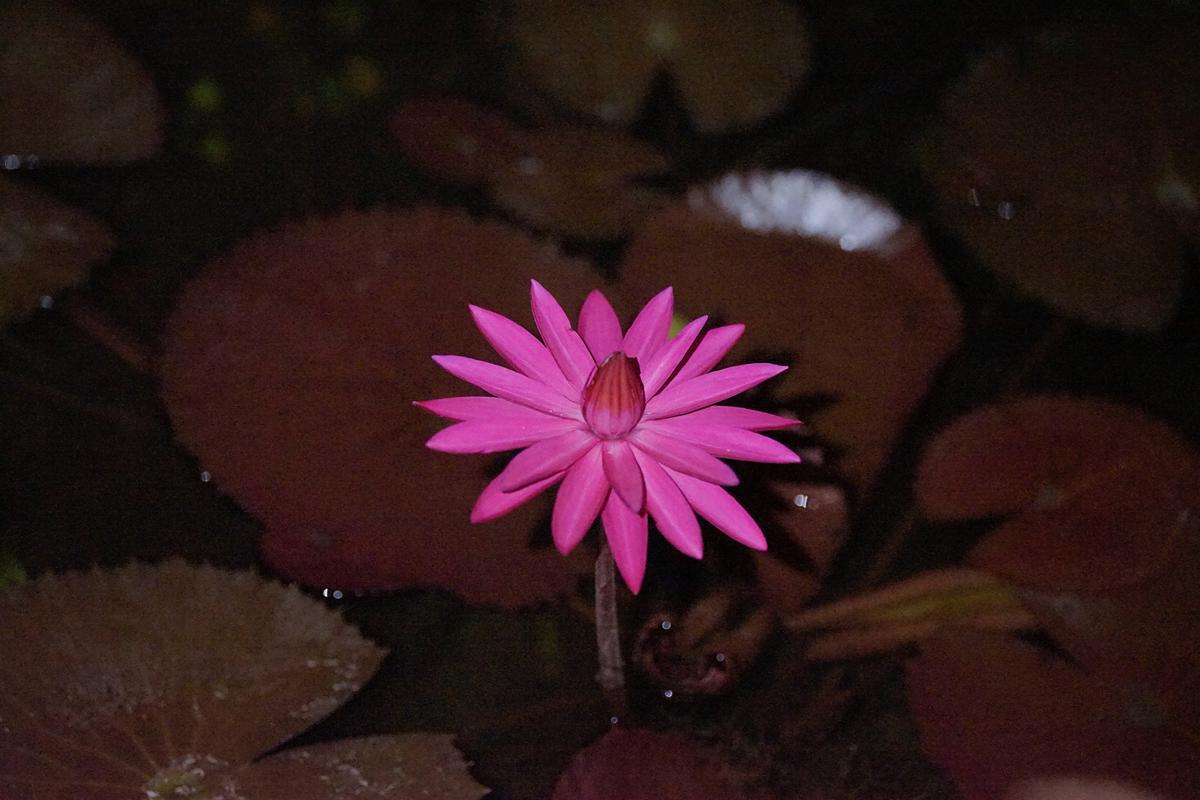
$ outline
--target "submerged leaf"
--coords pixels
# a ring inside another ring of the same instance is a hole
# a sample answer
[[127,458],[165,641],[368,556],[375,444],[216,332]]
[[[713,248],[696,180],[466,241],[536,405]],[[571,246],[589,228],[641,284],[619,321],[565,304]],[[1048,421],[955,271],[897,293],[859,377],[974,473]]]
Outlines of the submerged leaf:
[[121,162],[153,156],[160,148],[164,115],[154,85],[142,67],[128,55],[104,29],[69,5],[55,0],[25,0],[0,4],[0,161],[5,159],[96,163]]
[[[528,545],[547,506],[538,500],[493,523],[471,525],[468,511],[489,479],[487,464],[428,451],[423,444],[439,428],[436,418],[412,406],[413,400],[464,393],[462,385],[431,362],[429,353],[456,352],[486,359],[490,352],[465,311],[468,303],[481,301],[506,310],[526,308],[529,275],[538,277],[569,303],[579,303],[593,283],[580,264],[563,260],[519,233],[448,212],[418,210],[351,214],[305,222],[249,238],[212,264],[185,292],[168,326],[161,365],[164,399],[180,439],[196,453],[215,482],[266,523],[263,555],[279,570],[312,586],[348,589],[440,584],[473,601],[517,605],[545,599],[573,585],[572,573],[550,546],[532,551]],[[518,322],[531,326],[527,311]]]

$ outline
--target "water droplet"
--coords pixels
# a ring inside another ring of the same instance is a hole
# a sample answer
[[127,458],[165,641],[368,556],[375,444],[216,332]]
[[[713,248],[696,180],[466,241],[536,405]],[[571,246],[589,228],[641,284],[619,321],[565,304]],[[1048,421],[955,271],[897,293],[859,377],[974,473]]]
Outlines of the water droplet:
[[670,631],[672,627],[671,621],[665,619],[661,621],[660,626],[661,630],[666,631]]
[[211,482],[211,474],[206,470],[202,470],[200,474],[200,480],[205,483]]
[[51,309],[54,305],[54,299],[49,295],[44,295],[39,298],[39,306],[43,309]]
[[618,717],[614,715],[615,716],[610,716],[609,723],[614,726],[618,724],[619,723],[619,719]]
[[967,203],[973,207],[979,207],[981,204],[978,192],[976,188],[973,187],[967,190]]
[[671,699],[674,695],[673,690],[669,689],[665,689],[663,692],[663,696],[668,699]]
[[1015,206],[1013,202],[1009,201],[1001,201],[996,208],[996,212],[999,217],[1005,220],[1011,220],[1015,215]]
[[807,508],[809,497],[807,494],[799,493],[793,499],[794,505],[800,508]]
[[717,653],[714,658],[717,663],[725,663],[727,658],[724,653]]

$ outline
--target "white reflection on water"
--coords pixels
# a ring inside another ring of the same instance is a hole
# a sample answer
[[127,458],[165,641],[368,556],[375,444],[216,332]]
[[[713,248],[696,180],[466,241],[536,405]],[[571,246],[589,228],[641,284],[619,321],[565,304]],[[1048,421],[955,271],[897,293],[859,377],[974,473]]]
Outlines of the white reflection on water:
[[728,175],[702,190],[691,190],[688,202],[694,207],[711,204],[735,218],[746,228],[754,231],[789,233],[825,239],[848,251],[880,248],[904,225],[900,216],[877,198],[821,173],[797,170],[777,173],[759,172]]

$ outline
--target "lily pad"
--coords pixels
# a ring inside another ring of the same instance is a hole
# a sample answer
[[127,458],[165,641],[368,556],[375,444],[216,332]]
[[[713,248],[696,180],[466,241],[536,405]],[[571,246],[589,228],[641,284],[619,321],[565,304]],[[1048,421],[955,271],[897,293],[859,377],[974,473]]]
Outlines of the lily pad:
[[612,123],[629,123],[639,115],[660,72],[669,75],[696,130],[709,134],[749,128],[782,108],[798,88],[809,71],[810,47],[806,28],[794,5],[778,0],[748,0],[734,5],[718,0],[624,0],[603,4],[564,2],[560,0],[519,0],[514,6],[509,30],[522,76],[573,109]]
[[577,755],[554,789],[553,800],[608,800],[613,797],[628,800],[691,800],[695,798],[710,800],[750,800],[764,795],[739,786],[730,771],[714,760],[705,758],[697,746],[683,734],[616,728]]
[[907,666],[908,695],[927,754],[950,775],[966,800],[993,800],[1024,781],[1068,777],[1119,781],[1173,798],[1195,797],[1200,793],[1200,771],[1193,742],[1184,733],[1146,715],[1139,705],[1080,667],[1022,641],[1003,635],[959,632],[922,644],[921,655]]
[[213,787],[255,757],[294,736],[339,706],[371,676],[384,654],[333,613],[300,592],[249,574],[192,566],[176,561],[157,566],[135,564],[115,570],[49,575],[0,594],[0,677],[6,689],[0,697],[0,791],[13,800],[101,799],[194,792]]
[[689,193],[687,203],[673,205],[651,216],[631,243],[621,264],[621,283],[630,297],[648,297],[656,286],[671,282],[683,308],[701,308],[730,321],[747,323],[747,333],[732,354],[735,359],[755,350],[785,357],[791,363],[777,390],[790,401],[827,404],[806,417],[814,432],[840,448],[835,466],[857,482],[868,485],[884,461],[902,424],[921,399],[940,364],[957,344],[961,333],[960,309],[918,233],[879,199],[816,172],[733,174]]
[[1193,86],[1200,82],[1200,29],[1194,23],[1150,13],[1143,18],[1098,19],[1089,24],[1043,31],[982,55],[945,97],[943,122],[928,169],[938,193],[941,216],[1000,278],[1065,314],[1099,325],[1146,331],[1158,331],[1170,320],[1184,284],[1184,239],[1194,242],[1200,213],[1200,164],[1194,143],[1200,134],[1200,111]]
[[14,179],[0,176],[0,326],[17,319],[43,304],[48,304],[56,292],[82,282],[94,264],[107,259],[115,245],[111,232],[98,220]]
[[155,88],[147,72],[102,27],[70,5],[52,0],[25,0],[0,4],[0,161],[11,159],[18,164],[26,160],[84,163],[113,163],[142,159],[156,154],[161,145],[164,114]]
[[304,222],[250,237],[208,267],[186,290],[168,325],[161,366],[164,399],[180,439],[197,455],[216,483],[267,524],[262,553],[276,569],[311,586],[383,590],[414,585],[443,585],[471,601],[514,606],[544,600],[574,585],[573,573],[549,544],[532,550],[530,544],[549,509],[536,501],[497,521],[475,527],[467,515],[488,479],[488,464],[429,451],[423,444],[439,428],[436,419],[412,406],[412,401],[462,393],[462,385],[435,365],[430,355],[449,352],[487,359],[490,352],[467,314],[468,302],[512,310],[527,309],[528,280],[534,275],[569,302],[580,302],[594,283],[584,267],[505,227],[476,223],[462,214],[423,210],[347,214]]
[[639,184],[637,180],[666,173],[670,167],[666,156],[653,146],[618,131],[598,127],[566,126],[520,129],[506,117],[483,106],[456,99],[409,100],[393,116],[392,131],[403,152],[417,164],[443,180],[484,187],[494,202],[515,218],[539,230],[581,239],[612,239],[630,231],[661,199],[661,192]]
[[975,411],[953,422],[936,437],[924,454],[915,485],[916,499],[926,516],[934,520],[965,520],[1000,516],[1004,519],[970,552],[969,562],[1023,586],[1055,591],[1100,591],[1134,583],[1159,570],[1182,522],[1200,512],[1200,454],[1166,425],[1134,409],[1099,399],[1045,395],[1017,399]]

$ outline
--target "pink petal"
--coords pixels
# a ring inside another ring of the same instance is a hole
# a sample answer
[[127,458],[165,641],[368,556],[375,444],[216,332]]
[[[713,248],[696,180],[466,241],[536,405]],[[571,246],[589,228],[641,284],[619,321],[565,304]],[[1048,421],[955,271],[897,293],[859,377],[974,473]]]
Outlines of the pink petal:
[[676,382],[648,401],[644,415],[646,419],[677,416],[723,400],[748,389],[786,370],[786,366],[762,363],[753,363],[735,366],[709,373],[681,382]]
[[601,447],[595,447],[582,457],[568,470],[555,502],[552,518],[552,532],[555,545],[559,552],[565,555],[575,547],[587,532],[601,510],[609,494],[609,483],[605,477],[601,462]]
[[498,417],[509,417],[523,418],[543,415],[541,412],[499,397],[485,396],[461,396],[422,401],[414,401],[413,405],[442,417],[455,420],[491,419]]
[[647,507],[661,533],[674,547],[692,558],[701,559],[703,554],[703,542],[699,524],[693,511],[675,482],[653,458],[635,449],[634,452],[646,484]]
[[771,463],[798,463],[801,459],[797,454],[784,445],[763,435],[739,428],[721,425],[713,425],[693,421],[691,414],[662,420],[642,421],[640,428],[683,440],[697,445],[719,458],[744,460]]
[[707,372],[723,358],[740,338],[745,329],[744,324],[733,324],[712,329],[706,333],[692,354],[679,370],[672,382],[680,383]]
[[654,432],[640,426],[627,437],[632,443],[663,464],[710,482],[727,485],[737,485],[738,479],[732,468],[696,445]]
[[738,542],[756,550],[767,550],[767,544],[760,528],[750,515],[730,494],[720,487],[679,472],[668,467],[664,467],[667,473],[675,482],[693,509],[714,526]]
[[546,346],[521,325],[501,315],[474,305],[469,305],[470,310],[478,328],[492,347],[512,366],[529,377],[551,386],[573,400],[578,394],[569,383]]
[[535,323],[554,359],[578,396],[585,385],[595,366],[595,362],[580,336],[572,329],[569,319],[554,297],[536,280],[531,280],[532,307]]
[[582,419],[578,405],[569,401],[544,383],[498,365],[463,356],[445,355],[434,355],[433,359],[438,365],[453,375],[497,396],[558,416],[571,419]]
[[634,514],[615,492],[611,492],[601,515],[606,537],[617,567],[630,590],[636,594],[640,590],[646,566],[648,524],[646,513]]
[[475,523],[487,522],[503,516],[530,500],[563,478],[564,473],[560,472],[513,492],[503,492],[499,487],[499,477],[491,481],[479,496],[470,514],[470,522]]
[[668,286],[648,302],[639,313],[625,335],[623,349],[627,355],[638,359],[640,363],[659,349],[666,342],[673,313],[673,290]]
[[449,453],[494,453],[526,447],[542,440],[579,429],[579,422],[542,414],[526,419],[483,419],[460,422],[440,431],[427,441],[426,446],[433,450]]
[[650,399],[667,382],[688,352],[707,320],[708,316],[701,316],[684,327],[674,338],[643,361],[642,378],[646,397]]
[[596,444],[597,439],[590,431],[576,429],[536,443],[517,454],[497,477],[498,485],[502,491],[513,492],[557,472],[564,471]]
[[622,349],[623,345],[620,323],[614,309],[601,292],[593,290],[587,297],[580,311],[578,331],[590,350],[595,362],[599,363],[613,353]]
[[617,439],[605,441],[602,446],[604,472],[613,489],[630,508],[634,513],[640,513],[645,509],[646,489],[642,474],[634,455],[633,448],[624,440]]
[[706,424],[731,426],[751,430],[764,430],[784,428],[804,424],[799,420],[742,407],[717,405],[699,409],[681,418],[702,422]]

